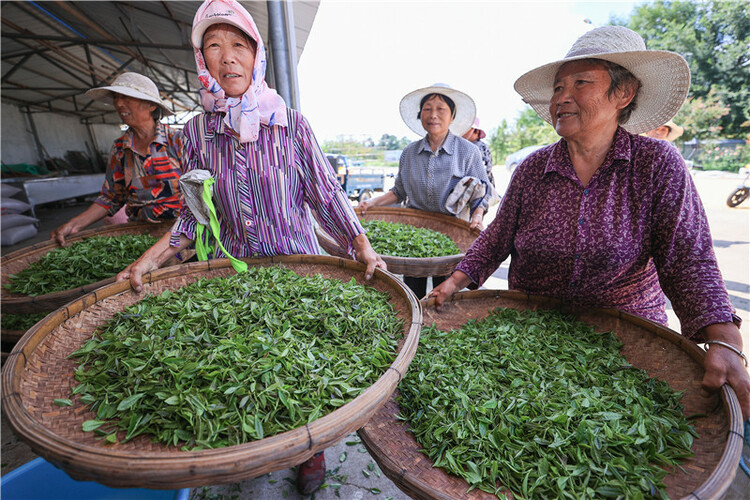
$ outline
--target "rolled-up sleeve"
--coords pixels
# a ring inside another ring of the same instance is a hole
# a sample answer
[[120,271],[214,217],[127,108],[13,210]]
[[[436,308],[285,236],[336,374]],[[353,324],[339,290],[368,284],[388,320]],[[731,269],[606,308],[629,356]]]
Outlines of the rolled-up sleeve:
[[305,201],[310,207],[316,219],[321,226],[351,256],[354,256],[353,240],[364,231],[343,189],[339,183],[336,175],[321,149],[306,119],[300,115],[300,119],[296,132],[294,143],[296,154],[297,167],[300,171],[303,184]]
[[733,309],[715,256],[707,217],[691,176],[676,148],[669,148],[661,166],[654,174],[654,203],[651,240],[653,256],[661,287],[669,298],[676,314],[680,320],[683,335],[693,338],[701,328],[716,323],[732,322]]

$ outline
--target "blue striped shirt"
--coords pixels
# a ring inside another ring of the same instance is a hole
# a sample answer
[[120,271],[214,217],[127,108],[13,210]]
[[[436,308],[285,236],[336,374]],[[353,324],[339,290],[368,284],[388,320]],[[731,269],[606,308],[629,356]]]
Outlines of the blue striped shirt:
[[[323,228],[353,256],[353,239],[364,232],[334,172],[320,148],[306,119],[295,110],[288,109],[288,127],[261,125],[258,141],[242,144],[234,130],[224,124],[221,113],[205,113],[191,119],[183,129],[183,168],[186,173],[193,169],[209,170],[216,181],[213,186],[213,200],[220,225],[221,243],[234,257],[242,257],[320,253],[307,205]],[[178,246],[180,233],[195,241],[197,222],[189,208],[185,206],[172,231],[171,246]],[[218,250],[217,257],[224,255]]]
[[[433,152],[426,137],[410,144],[403,150],[400,160],[399,171],[392,191],[400,202],[408,200],[407,207],[427,211],[454,215],[445,208],[446,201],[451,191],[461,179],[467,176],[475,177],[488,184],[489,180],[482,159],[480,151],[469,141],[448,132],[447,137],[437,152]],[[480,204],[486,211],[488,207],[488,200],[486,196]]]

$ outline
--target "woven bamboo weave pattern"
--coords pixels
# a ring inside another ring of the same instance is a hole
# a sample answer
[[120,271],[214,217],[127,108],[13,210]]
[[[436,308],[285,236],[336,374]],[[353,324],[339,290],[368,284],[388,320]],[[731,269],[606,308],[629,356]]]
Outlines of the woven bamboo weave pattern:
[[303,427],[246,444],[209,450],[187,451],[152,442],[147,436],[140,436],[129,442],[108,447],[94,436],[81,430],[81,423],[96,416],[75,397],[73,407],[58,407],[52,402],[56,398],[67,398],[76,383],[73,374],[76,364],[66,357],[91,337],[94,331],[119,311],[136,302],[147,293],[152,294],[181,287],[198,279],[229,275],[234,273],[228,260],[222,259],[170,267],[144,276],[144,293],[138,294],[129,289],[129,282],[119,282],[100,289],[69,304],[32,328],[11,353],[2,371],[3,409],[13,430],[39,454],[78,480],[94,480],[110,486],[166,489],[235,482],[299,464],[364,425],[374,411],[387,401],[414,356],[421,327],[421,306],[412,293],[391,274],[378,270],[370,282],[364,282],[364,266],[356,262],[326,256],[287,256],[258,259],[243,259],[251,266],[280,265],[301,274],[321,274],[325,277],[349,281],[352,277],[389,295],[391,303],[404,321],[403,336],[396,359],[374,384],[349,403]]
[[[705,398],[701,394],[702,364],[703,352],[697,345],[663,326],[628,314],[609,310],[568,311],[576,315],[577,319],[595,327],[599,331],[613,331],[624,344],[621,352],[632,365],[648,372],[650,376],[667,381],[673,390],[685,391],[682,400],[685,415],[702,414],[707,416],[691,420],[699,435],[691,448],[695,455],[682,463],[685,472],[678,469],[671,472],[664,480],[670,498],[702,498],[720,498],[733,480],[742,447],[742,425],[739,404],[733,391],[725,386],[721,394]],[[419,451],[420,446],[408,429],[408,425],[393,416],[399,412],[398,404],[391,398],[359,432],[365,445],[388,477],[413,498],[424,499],[488,499],[497,497],[477,490],[467,493],[469,486],[464,480],[433,467],[429,458]],[[461,327],[467,320],[486,317],[495,307],[509,307],[519,309],[539,309],[562,308],[555,300],[509,291],[482,290],[455,294],[453,302],[444,304],[442,312],[437,313],[432,302],[423,303],[425,325],[436,324],[442,331]]]

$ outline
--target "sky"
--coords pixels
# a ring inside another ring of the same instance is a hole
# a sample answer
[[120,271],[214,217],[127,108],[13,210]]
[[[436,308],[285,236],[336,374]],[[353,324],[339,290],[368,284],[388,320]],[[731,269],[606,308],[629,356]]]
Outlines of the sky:
[[471,96],[475,102],[480,125],[489,135],[504,120],[513,123],[525,105],[513,88],[514,81],[525,72],[543,64],[562,58],[577,38],[592,28],[609,24],[610,14],[626,20],[640,2],[611,0],[607,1],[471,1],[321,0],[311,31],[298,65],[300,109],[309,121],[319,141],[334,140],[341,136],[362,140],[369,136],[377,141],[384,133],[415,140],[419,137],[405,125],[398,112],[400,99],[411,91],[437,83],[444,83]]

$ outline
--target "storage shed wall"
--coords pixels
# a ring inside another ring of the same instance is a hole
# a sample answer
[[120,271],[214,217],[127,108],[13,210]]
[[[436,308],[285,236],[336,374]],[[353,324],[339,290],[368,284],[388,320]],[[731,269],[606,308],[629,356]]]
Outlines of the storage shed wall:
[[[40,141],[44,147],[48,158],[65,158],[67,151],[79,151],[90,157],[91,138],[85,124],[81,123],[79,118],[52,113],[33,113],[32,116]],[[39,160],[34,141],[33,134],[29,126],[28,118],[19,107],[3,103],[1,108],[2,138],[0,159],[7,164],[25,163],[38,164]],[[117,125],[105,124],[96,124],[91,126],[97,143],[95,148],[107,156],[114,140],[123,133]]]

